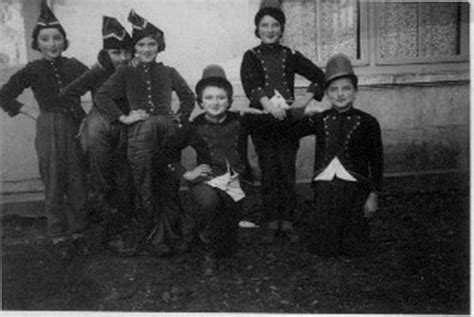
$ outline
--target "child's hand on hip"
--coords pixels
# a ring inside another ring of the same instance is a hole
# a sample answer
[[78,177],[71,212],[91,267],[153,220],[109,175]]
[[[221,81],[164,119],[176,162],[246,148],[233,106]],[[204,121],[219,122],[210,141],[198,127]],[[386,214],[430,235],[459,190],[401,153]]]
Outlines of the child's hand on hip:
[[140,109],[138,110],[132,110],[127,116],[123,115],[119,117],[120,122],[125,123],[123,124],[129,125],[139,121],[145,120],[149,118],[149,114],[144,111],[145,110]]

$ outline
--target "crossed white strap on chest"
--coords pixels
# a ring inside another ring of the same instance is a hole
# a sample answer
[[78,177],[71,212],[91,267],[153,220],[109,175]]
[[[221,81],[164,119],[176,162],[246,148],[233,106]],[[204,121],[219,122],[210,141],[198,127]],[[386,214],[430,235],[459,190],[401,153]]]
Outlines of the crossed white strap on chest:
[[244,198],[245,194],[241,188],[239,178],[239,174],[232,170],[230,164],[226,159],[227,170],[225,174],[215,177],[210,180],[206,181],[207,184],[212,187],[217,188],[227,193],[234,201],[238,201]]

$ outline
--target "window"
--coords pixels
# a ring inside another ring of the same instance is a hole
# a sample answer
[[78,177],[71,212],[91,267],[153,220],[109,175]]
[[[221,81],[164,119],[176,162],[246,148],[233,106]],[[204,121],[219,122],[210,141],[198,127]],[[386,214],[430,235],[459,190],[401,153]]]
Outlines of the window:
[[454,2],[399,2],[395,1],[369,2],[354,0],[283,0],[282,7],[288,20],[283,41],[288,45],[294,47],[313,60],[324,64],[330,56],[336,53],[343,53],[349,56],[356,65],[369,65],[373,66],[401,64],[467,61],[469,56],[468,14],[469,10],[468,3]]
[[468,28],[466,22],[468,9],[467,4],[449,2],[433,3],[424,2],[414,3],[407,3],[388,2],[384,3],[376,3],[377,46],[377,64],[385,64],[421,62],[453,61],[467,59],[468,55],[467,46],[468,39],[467,34]]

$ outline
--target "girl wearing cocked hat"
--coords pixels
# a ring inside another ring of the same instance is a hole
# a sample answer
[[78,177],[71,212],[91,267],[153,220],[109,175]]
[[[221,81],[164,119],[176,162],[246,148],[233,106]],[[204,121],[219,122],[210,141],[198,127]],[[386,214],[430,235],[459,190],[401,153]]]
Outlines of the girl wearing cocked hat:
[[35,145],[38,156],[40,175],[44,185],[45,203],[45,210],[48,221],[47,230],[60,257],[66,259],[73,255],[74,251],[83,249],[82,232],[86,225],[85,216],[83,208],[86,196],[84,184],[83,159],[79,143],[76,138],[81,120],[85,117],[85,113],[81,107],[79,97],[68,101],[62,100],[59,95],[61,90],[68,84],[87,70],[86,66],[74,58],[67,58],[62,56],[63,51],[67,49],[69,43],[64,29],[46,3],[41,1],[41,12],[32,34],[32,48],[41,52],[42,58],[31,62],[12,76],[9,80],[0,90],[0,105],[11,117],[21,113],[27,114],[21,110],[24,105],[15,99],[27,88],[31,88],[39,107],[40,113],[36,121],[36,134]]
[[369,233],[369,229],[366,219],[374,214],[378,208],[378,197],[382,189],[383,175],[383,149],[379,122],[371,115],[354,107],[357,91],[358,79],[353,70],[350,60],[341,53],[329,59],[326,68],[326,95],[331,105],[330,109],[300,121],[292,131],[298,137],[315,134],[318,148],[315,152],[313,186],[314,191],[315,209],[311,216],[307,240],[310,251],[326,257],[342,255],[355,256],[363,254],[366,250]]
[[[93,199],[93,214],[89,220],[93,222],[99,222],[105,231],[102,241],[93,242],[102,246],[102,242],[108,241],[112,235],[119,232],[122,226],[120,221],[133,206],[133,189],[129,164],[126,155],[127,133],[127,126],[117,121],[110,122],[105,116],[101,114],[95,102],[93,102],[93,106],[82,126],[80,137],[82,148],[87,157],[90,170],[91,192]],[[76,99],[90,91],[93,99],[99,87],[120,67],[126,65],[130,62],[132,51],[131,38],[123,26],[113,17],[104,16],[102,26],[103,46],[98,55],[98,62],[88,71],[67,86],[60,95],[66,100]],[[126,98],[116,99],[117,106],[124,112],[128,113],[130,109]],[[121,242],[111,240],[111,244],[119,246]]]
[[[278,128],[280,122],[286,120],[286,109],[290,103],[294,107],[305,107],[313,98],[320,101],[323,95],[324,73],[308,59],[300,53],[280,44],[286,22],[284,13],[278,8],[272,7],[266,7],[259,10],[255,16],[255,35],[261,40],[261,44],[245,52],[241,66],[240,74],[244,90],[250,101],[250,107],[261,109],[268,113],[264,120],[260,117],[251,117],[248,121],[249,130],[254,144],[262,174],[262,192],[265,217],[268,223],[268,228],[265,240],[271,243],[280,232],[291,241],[296,242],[298,237],[293,229],[293,216],[296,206],[295,179],[295,169],[296,157],[299,145],[299,141]],[[294,82],[295,74],[299,74],[307,78],[311,83],[307,89],[307,93],[301,98],[294,101]]]
[[[102,85],[95,97],[95,101],[101,113],[111,122],[119,122],[128,126],[127,156],[130,162],[138,202],[136,228],[134,238],[127,242],[129,253],[134,254],[147,246],[155,255],[164,255],[173,252],[184,252],[187,248],[187,243],[183,227],[181,226],[184,214],[179,201],[179,179],[174,179],[167,169],[163,167],[161,158],[156,156],[156,150],[175,134],[180,125],[186,125],[194,106],[194,94],[185,81],[175,69],[156,61],[157,55],[165,49],[164,32],[131,10],[128,18],[133,27],[132,42],[137,63],[121,67]],[[177,93],[180,103],[179,111],[175,114],[171,107],[172,91]],[[130,112],[122,110],[115,101],[120,98],[127,98],[130,106]],[[179,159],[179,153],[175,153],[175,160]]]

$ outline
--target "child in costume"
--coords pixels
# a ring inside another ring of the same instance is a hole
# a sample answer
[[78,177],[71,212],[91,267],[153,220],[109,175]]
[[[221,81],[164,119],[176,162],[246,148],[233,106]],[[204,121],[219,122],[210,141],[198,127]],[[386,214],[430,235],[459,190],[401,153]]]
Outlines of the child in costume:
[[[240,71],[242,84],[245,92],[250,101],[250,107],[261,109],[272,115],[265,116],[266,120],[262,123],[262,118],[250,118],[247,123],[254,145],[262,175],[261,184],[265,217],[268,224],[268,229],[264,240],[271,244],[277,235],[282,234],[292,242],[296,242],[299,238],[293,227],[293,216],[296,206],[295,177],[295,166],[297,153],[299,146],[299,141],[278,128],[279,122],[285,121],[287,108],[291,104],[292,108],[305,107],[313,98],[319,101],[323,98],[324,73],[308,59],[300,53],[280,44],[285,24],[285,15],[279,8],[271,7],[264,7],[257,12],[254,20],[256,28],[255,34],[261,41],[260,45],[245,52],[242,62]],[[311,83],[305,96],[293,102],[294,98],[294,80],[295,74],[299,74],[307,78]]]
[[224,70],[219,65],[210,65],[204,69],[202,78],[196,85],[196,92],[198,104],[205,111],[194,119],[192,123],[170,142],[171,154],[190,145],[196,152],[197,167],[187,171],[180,165],[170,165],[170,168],[187,181],[191,198],[194,203],[193,216],[200,241],[204,244],[205,252],[203,265],[205,275],[211,275],[216,268],[217,259],[231,256],[237,250],[238,226],[240,214],[240,204],[245,195],[240,185],[240,175],[245,172],[245,164],[242,160],[239,151],[240,138],[245,136],[241,133],[242,125],[242,114],[249,113],[257,115],[263,113],[259,110],[242,108],[239,114],[228,111],[232,103],[233,87],[226,78]]
[[[93,106],[84,122],[81,130],[80,139],[83,150],[87,156],[90,172],[90,179],[94,213],[89,221],[100,223],[105,232],[101,240],[106,241],[114,235],[119,233],[127,214],[133,207],[133,187],[129,164],[126,156],[127,136],[127,126],[119,121],[110,121],[101,113],[94,101]],[[76,100],[89,91],[94,98],[99,87],[120,67],[126,65],[130,62],[132,54],[132,47],[131,38],[123,26],[113,17],[104,16],[102,27],[103,46],[98,55],[98,62],[88,71],[67,86],[61,94],[65,100]],[[114,100],[123,113],[128,113],[130,109],[126,98]]]
[[[356,99],[358,79],[354,73],[350,60],[345,56],[340,54],[331,57],[326,66],[326,95],[331,105],[330,109],[318,114],[309,116],[296,124],[292,131],[298,137],[312,134],[316,135],[317,147],[315,153],[313,187],[314,193],[315,210],[312,215],[309,227],[310,231],[307,238],[310,251],[325,257],[342,255],[357,256],[364,253],[369,234],[369,228],[366,219],[374,214],[378,208],[378,198],[382,189],[383,175],[383,149],[380,126],[377,120],[369,114],[354,107],[353,103]],[[303,116],[299,113],[294,112],[294,116]]]
[[[139,202],[140,218],[139,225],[136,230],[136,241],[129,242],[129,254],[134,254],[147,243],[153,253],[157,255],[165,255],[173,251],[181,252],[187,249],[186,233],[183,232],[182,221],[184,214],[179,201],[179,180],[173,179],[165,168],[159,168],[161,158],[156,156],[156,149],[161,147],[166,141],[174,135],[181,125],[186,124],[193,109],[195,100],[193,92],[175,69],[156,61],[157,55],[165,49],[164,32],[137,14],[132,10],[128,18],[133,26],[132,40],[137,64],[120,68],[106,81],[96,94],[95,101],[100,111],[111,122],[118,121],[128,126],[128,134],[127,155],[130,162],[137,197]],[[176,115],[171,108],[172,91],[177,93],[181,107]],[[115,100],[126,97],[129,102],[131,111],[127,113],[120,109]]]
[[77,250],[86,251],[82,237],[82,232],[86,226],[86,218],[83,209],[86,197],[84,184],[83,159],[79,143],[76,137],[80,123],[86,114],[80,106],[80,100],[76,98],[70,102],[64,102],[60,97],[60,91],[69,83],[89,69],[75,58],[67,58],[62,56],[63,51],[69,46],[65,31],[46,3],[41,1],[41,12],[33,32],[32,48],[41,52],[42,58],[31,62],[12,76],[9,80],[0,90],[0,105],[11,117],[19,114],[23,105],[15,99],[27,88],[31,88],[40,109],[40,113],[36,121],[36,134],[35,145],[38,156],[40,175],[44,185],[45,203],[45,210],[48,221],[47,230],[60,257],[64,259],[70,258]]

